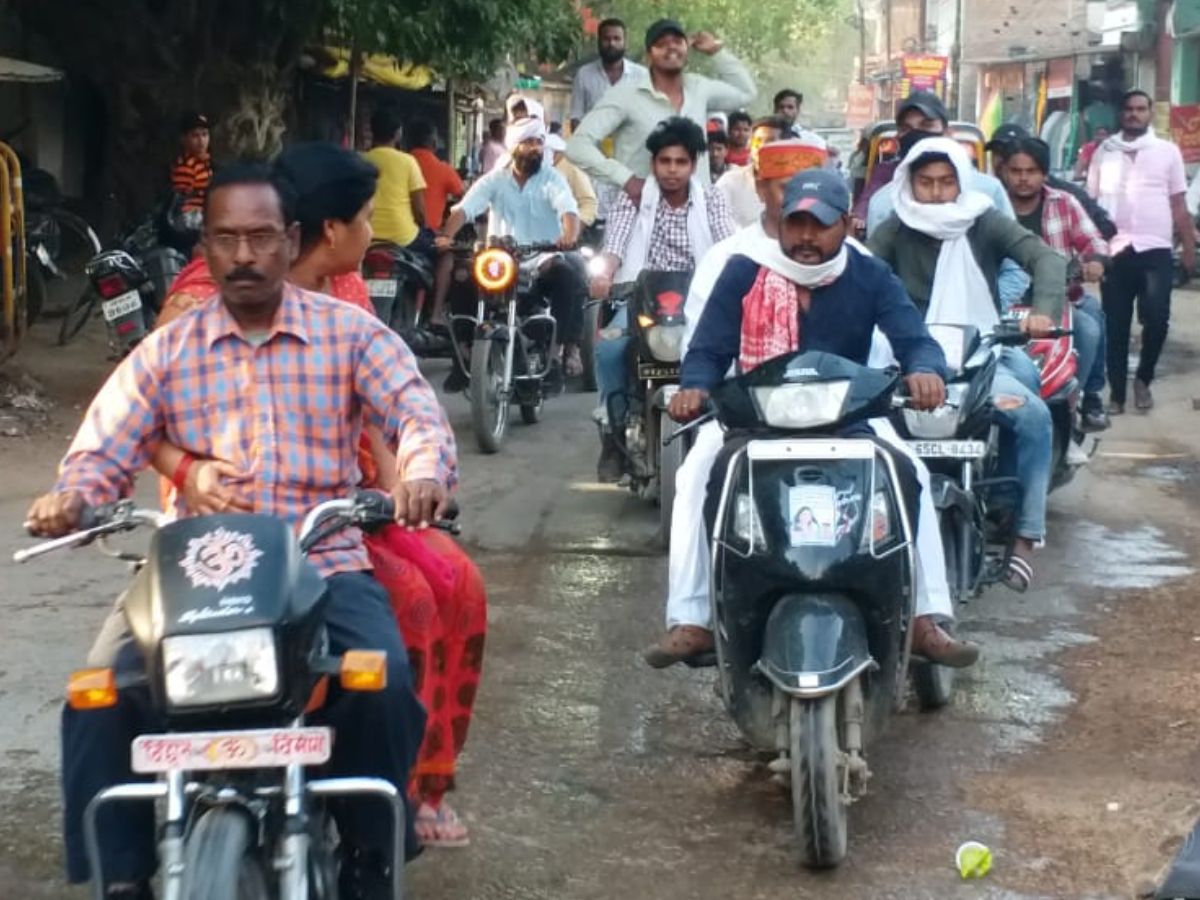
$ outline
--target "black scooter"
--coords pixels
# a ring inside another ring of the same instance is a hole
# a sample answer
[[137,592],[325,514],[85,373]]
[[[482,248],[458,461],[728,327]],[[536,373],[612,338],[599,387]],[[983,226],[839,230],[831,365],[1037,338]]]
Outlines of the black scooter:
[[716,465],[707,509],[712,530],[711,592],[720,688],[727,709],[750,744],[779,756],[771,768],[790,775],[795,828],[802,864],[819,868],[837,866],[847,854],[848,805],[864,793],[869,776],[867,748],[882,731],[907,684],[915,594],[915,498],[904,494],[894,453],[865,431],[855,435],[856,424],[890,413],[899,381],[897,370],[869,369],[828,353],[809,352],[780,357],[721,385],[711,395],[716,414],[727,431],[727,467]]

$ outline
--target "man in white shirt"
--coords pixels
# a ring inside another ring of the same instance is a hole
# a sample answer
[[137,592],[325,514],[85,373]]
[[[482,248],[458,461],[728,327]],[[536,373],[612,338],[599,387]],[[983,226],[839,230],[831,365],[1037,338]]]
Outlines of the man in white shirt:
[[799,117],[803,101],[803,94],[790,88],[785,88],[776,93],[773,99],[774,115],[786,121],[788,126],[788,136],[814,143],[824,141],[817,133],[803,127],[799,122]]
[[[622,188],[636,204],[652,163],[644,142],[662,120],[675,116],[687,117],[703,128],[710,112],[737,109],[751,104],[756,94],[755,80],[745,65],[724,49],[722,42],[708,32],[700,32],[689,38],[680,23],[666,19],[653,23],[647,31],[645,44],[651,73],[646,81],[629,81],[611,88],[581,122],[568,143],[567,156],[597,182],[603,180]],[[711,67],[716,77],[710,78],[686,70],[690,49],[712,57]],[[708,179],[707,157],[700,159],[699,178]],[[601,146],[611,137],[614,155],[607,156]]]
[[610,87],[627,81],[644,80],[649,77],[646,68],[626,58],[626,26],[619,18],[608,18],[600,23],[597,34],[598,58],[581,66],[574,77],[571,97],[570,118],[573,132],[579,123],[601,99]]
[[774,116],[761,119],[754,123],[750,141],[750,164],[745,166],[731,166],[716,182],[716,186],[724,196],[736,226],[741,229],[759,222],[763,211],[763,204],[756,185],[758,152],[763,145],[784,139],[789,136],[789,125],[785,118]]

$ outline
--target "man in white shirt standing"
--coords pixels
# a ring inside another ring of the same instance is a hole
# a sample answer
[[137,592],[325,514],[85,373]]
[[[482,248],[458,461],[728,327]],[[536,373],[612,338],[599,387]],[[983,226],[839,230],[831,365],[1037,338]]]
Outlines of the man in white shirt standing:
[[759,221],[763,208],[756,183],[758,150],[765,144],[785,139],[789,136],[787,120],[776,116],[761,119],[754,123],[750,140],[750,163],[744,166],[730,166],[716,182],[716,186],[724,196],[736,226],[742,229]]
[[645,67],[626,58],[626,25],[618,18],[608,18],[600,23],[597,34],[598,58],[581,66],[574,77],[571,97],[570,118],[573,131],[604,95],[610,87],[628,81],[644,80],[649,77]]
[[[581,122],[569,142],[567,156],[597,182],[603,180],[622,188],[636,204],[640,202],[642,188],[652,165],[645,141],[660,122],[675,115],[689,118],[703,129],[710,112],[742,108],[752,102],[756,93],[755,81],[746,66],[729,53],[711,33],[699,32],[689,39],[680,22],[664,19],[652,24],[647,31],[645,43],[650,71],[649,79],[636,82],[630,80],[611,88]],[[690,48],[711,57],[715,79],[686,71]],[[707,158],[702,157],[698,173],[702,181],[709,178]],[[607,156],[601,146],[610,136],[613,142],[612,159]]]
[[785,120],[788,125],[789,134],[785,137],[795,138],[812,143],[823,140],[819,135],[812,131],[803,127],[799,122],[799,118],[803,102],[803,94],[790,88],[785,88],[776,93],[773,99],[774,115]]

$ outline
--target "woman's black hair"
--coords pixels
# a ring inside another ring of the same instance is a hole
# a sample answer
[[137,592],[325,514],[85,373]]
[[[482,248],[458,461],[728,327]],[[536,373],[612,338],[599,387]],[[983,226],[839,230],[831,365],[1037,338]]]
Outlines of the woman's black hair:
[[295,216],[301,227],[301,250],[308,250],[322,237],[325,221],[333,220],[348,223],[354,220],[375,194],[378,172],[375,167],[357,154],[331,143],[323,142],[303,142],[286,147],[274,164],[274,172],[293,186]]
[[700,126],[691,120],[683,117],[672,117],[660,122],[647,138],[646,146],[652,157],[668,147],[682,146],[692,161],[696,161],[701,153],[706,152],[707,144],[705,133]]

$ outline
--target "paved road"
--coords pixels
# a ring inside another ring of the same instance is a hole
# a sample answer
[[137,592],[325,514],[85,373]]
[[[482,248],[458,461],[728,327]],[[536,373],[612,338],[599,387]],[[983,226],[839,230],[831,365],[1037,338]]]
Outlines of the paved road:
[[[413,868],[414,895],[429,898],[544,900],[825,897],[919,898],[1126,897],[1141,876],[1158,870],[1195,816],[1196,660],[1200,658],[1200,603],[1195,592],[1197,427],[1188,389],[1200,332],[1186,323],[1172,332],[1172,377],[1163,383],[1154,415],[1119,421],[1090,470],[1052,500],[1051,542],[1040,558],[1036,588],[1024,597],[996,589],[962,611],[963,630],[985,644],[986,658],[962,680],[954,705],[938,714],[902,713],[872,753],[872,791],[851,810],[851,858],[838,873],[801,873],[794,862],[787,795],[739,741],[714,696],[711,673],[647,670],[638,653],[660,628],[666,564],[652,549],[656,511],[625,493],[592,484],[596,447],[590,397],[569,395],[549,403],[541,425],[515,428],[501,457],[476,454],[462,397],[446,400],[462,447],[464,528],[488,580],[491,600],[487,669],[456,803],[473,828],[470,849],[427,853]],[[38,566],[3,566],[0,771],[0,897],[71,897],[57,879],[56,712],[64,675],[80,658],[123,576],[117,565],[81,551]],[[97,369],[94,362],[34,355],[26,362],[62,401],[51,428],[32,438],[0,442],[0,554],[20,546],[19,525],[28,497],[48,481]],[[966,839],[983,840],[997,852],[994,873],[982,882],[962,884],[953,869],[954,849]]]

